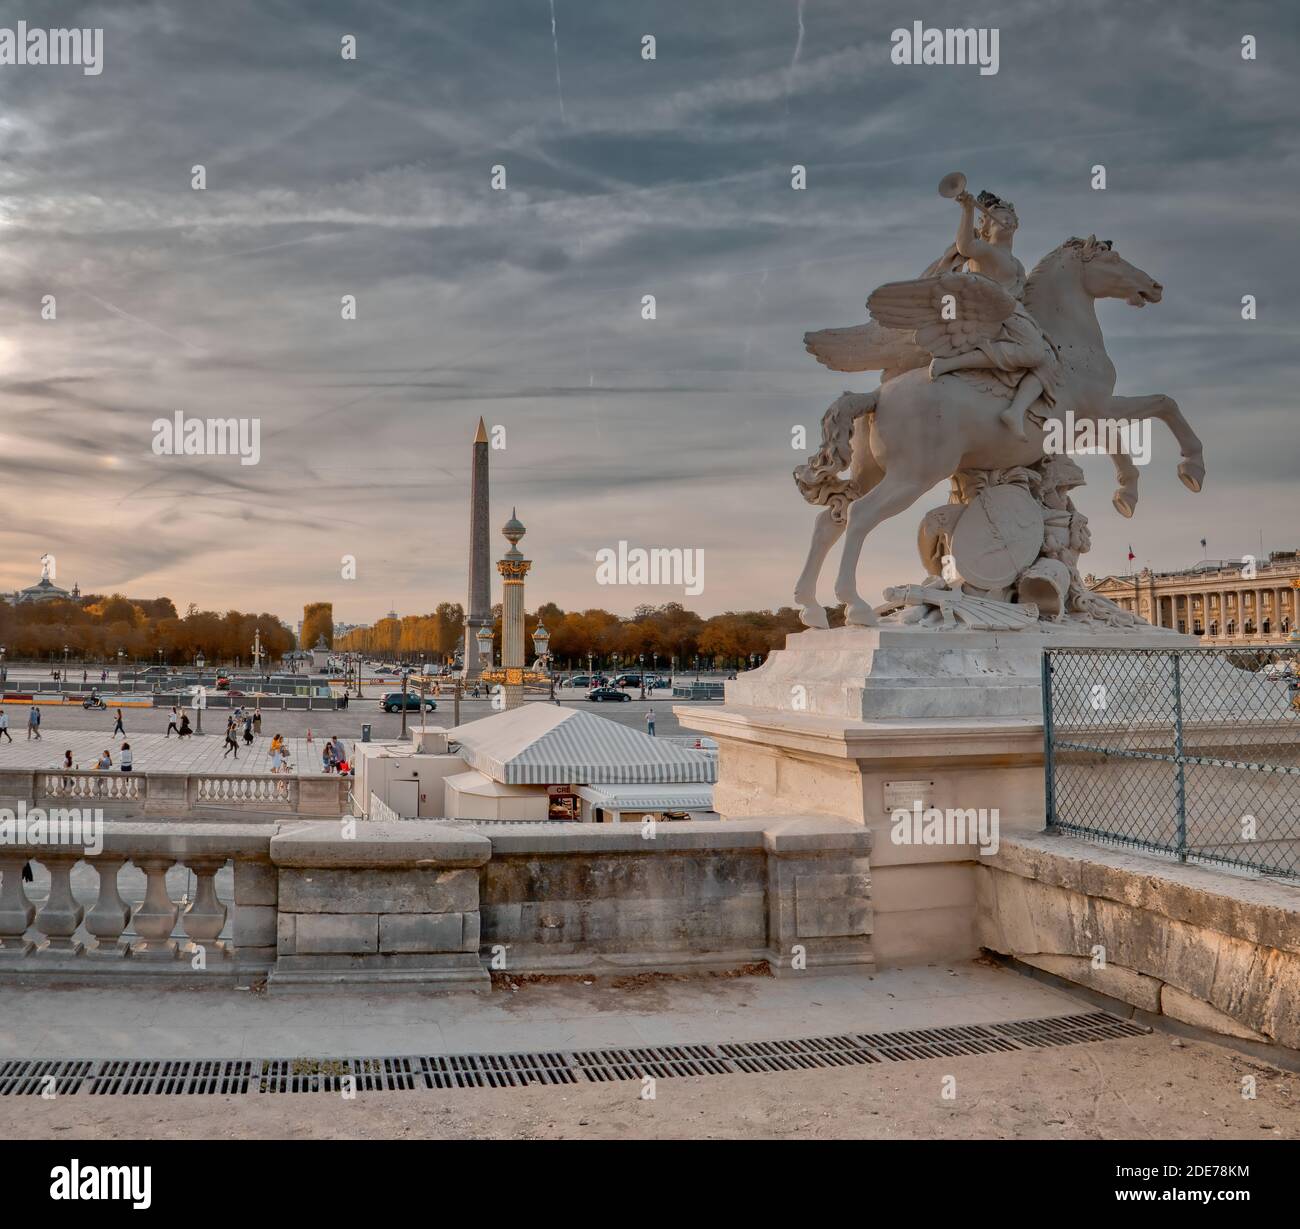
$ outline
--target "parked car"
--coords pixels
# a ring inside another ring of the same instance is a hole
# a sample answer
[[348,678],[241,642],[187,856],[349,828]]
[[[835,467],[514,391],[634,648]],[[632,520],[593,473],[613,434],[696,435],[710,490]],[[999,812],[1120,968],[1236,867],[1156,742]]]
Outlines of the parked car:
[[[418,692],[408,692],[404,693],[400,692],[387,693],[379,703],[384,712],[392,713],[401,711],[405,696],[405,709],[410,710],[420,710],[420,698]],[[437,706],[436,701],[429,696],[425,701],[425,711],[434,711]]]
[[599,686],[588,691],[586,699],[593,702],[614,701],[630,702],[631,696],[624,691],[612,686]]
[[569,677],[563,681],[563,686],[589,688],[604,685],[607,681],[603,675],[597,674],[578,674]]

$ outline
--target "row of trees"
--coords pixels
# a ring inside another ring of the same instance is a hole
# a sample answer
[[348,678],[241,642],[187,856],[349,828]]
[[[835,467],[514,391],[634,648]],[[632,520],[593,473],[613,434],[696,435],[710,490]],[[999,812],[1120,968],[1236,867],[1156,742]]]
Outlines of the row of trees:
[[266,660],[274,661],[291,650],[296,642],[292,631],[271,613],[200,611],[192,604],[182,618],[170,598],[135,601],[114,595],[82,597],[79,601],[58,600],[14,606],[0,601],[0,640],[5,660],[78,661],[114,662],[118,660],[174,664],[189,664],[200,651],[212,662],[251,662],[254,635],[258,632]]
[[[549,632],[552,658],[562,668],[586,666],[589,655],[595,665],[652,663],[666,669],[675,658],[680,669],[693,665],[697,658],[714,665],[737,664],[783,646],[785,635],[801,629],[796,609],[729,612],[705,618],[677,603],[639,607],[630,618],[597,608],[567,612],[553,602],[526,615],[527,655],[532,656],[531,637],[540,620]],[[464,612],[459,603],[441,603],[433,614],[381,620],[371,627],[355,629],[337,639],[335,649],[394,659],[426,658],[431,661],[448,661],[463,642]],[[495,652],[501,651],[501,606],[493,607]],[[310,645],[304,624],[304,645]]]
[[[200,651],[213,663],[251,663],[254,634],[259,633],[265,661],[274,662],[296,647],[293,631],[270,613],[200,611],[192,604],[182,618],[167,597],[136,602],[115,594],[13,606],[0,601],[0,642],[7,660],[78,661],[116,661],[120,652],[126,660],[188,665]],[[689,667],[698,659],[713,665],[738,664],[782,646],[786,635],[801,628],[795,609],[729,612],[705,618],[677,603],[640,607],[628,618],[597,608],[568,612],[552,602],[525,616],[528,654],[532,658],[531,637],[540,619],[548,629],[553,660],[564,669],[587,665],[636,664]],[[430,614],[385,619],[334,638],[332,603],[319,602],[306,605],[299,645],[310,650],[321,639],[332,649],[392,659],[424,659],[447,662],[464,641],[465,615],[460,603],[443,602]],[[501,652],[501,607],[494,607],[495,653]]]

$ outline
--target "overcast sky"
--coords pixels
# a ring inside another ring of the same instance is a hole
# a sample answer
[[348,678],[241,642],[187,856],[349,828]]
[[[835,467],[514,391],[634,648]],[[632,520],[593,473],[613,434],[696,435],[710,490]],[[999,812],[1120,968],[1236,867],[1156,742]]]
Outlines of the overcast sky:
[[[871,389],[878,376],[826,372],[801,347],[804,330],[862,322],[866,297],[879,283],[917,275],[952,239],[957,209],[934,188],[953,169],[1018,206],[1017,252],[1028,267],[1069,235],[1095,233],[1166,286],[1163,303],[1140,311],[1109,301],[1099,309],[1120,393],[1168,392],[1205,441],[1208,481],[1196,497],[1175,480],[1176,448],[1160,427],[1133,522],[1112,512],[1110,463],[1085,459],[1090,486],[1075,495],[1095,534],[1082,570],[1120,571],[1130,542],[1140,562],[1164,568],[1227,556],[1300,545],[1295,344],[1300,184],[1295,4],[866,3],[861,0],[553,0],[528,0],[13,5],[5,0],[0,24],[103,26],[103,74],[67,67],[0,65],[0,588],[31,584],[49,550],[63,585],[300,615],[305,600],[330,599],[341,622],[465,601],[469,447],[480,413],[508,442],[492,456],[493,558],[512,504],[528,528],[529,602],[617,609],[681,598],[681,589],[597,586],[595,551],[618,543],[704,549],[705,592],[685,602],[701,612],[788,604],[815,514],[792,485],[791,427],[804,423],[814,441],[822,411],[842,389]],[[1000,72],[890,64],[890,33],[915,21],[999,28]],[[261,461],[153,455],[151,422],[174,413],[261,419]],[[947,494],[941,490],[869,538],[861,572],[865,591],[919,578],[913,545],[918,517]],[[1241,295],[1257,295],[1259,320],[1241,321]],[[1258,37],[1258,61],[1241,61],[1241,35]],[[792,164],[807,165],[807,191],[790,189]],[[344,294],[357,296],[358,320],[339,318]],[[342,35],[357,36],[357,61],[340,58]],[[340,579],[341,555],[356,555],[357,579]],[[507,167],[507,190],[490,190],[493,164]],[[657,296],[658,319],[640,319],[644,294]],[[1089,188],[1096,163],[1107,167],[1107,190]],[[641,59],[642,35],[657,37],[657,59]],[[190,188],[193,165],[206,167],[207,190]],[[56,296],[57,320],[40,319],[46,294]]]

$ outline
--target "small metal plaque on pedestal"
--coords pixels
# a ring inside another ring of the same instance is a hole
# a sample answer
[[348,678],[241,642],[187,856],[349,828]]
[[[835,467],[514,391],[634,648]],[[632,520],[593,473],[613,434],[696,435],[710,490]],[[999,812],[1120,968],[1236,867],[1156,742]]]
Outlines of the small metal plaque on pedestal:
[[883,782],[883,792],[884,810],[887,814],[899,809],[911,811],[919,800],[923,810],[933,804],[934,780],[903,780]]

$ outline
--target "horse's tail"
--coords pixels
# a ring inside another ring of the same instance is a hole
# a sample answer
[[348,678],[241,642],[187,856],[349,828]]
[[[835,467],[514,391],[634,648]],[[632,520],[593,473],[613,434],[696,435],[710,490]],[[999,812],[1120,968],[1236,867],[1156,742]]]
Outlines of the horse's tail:
[[863,494],[850,479],[843,479],[838,476],[849,467],[851,459],[851,440],[855,422],[860,418],[875,411],[879,389],[865,394],[845,392],[833,402],[823,416],[821,447],[806,463],[794,470],[794,479],[804,498],[810,503],[829,506],[834,520],[843,523],[849,505]]

